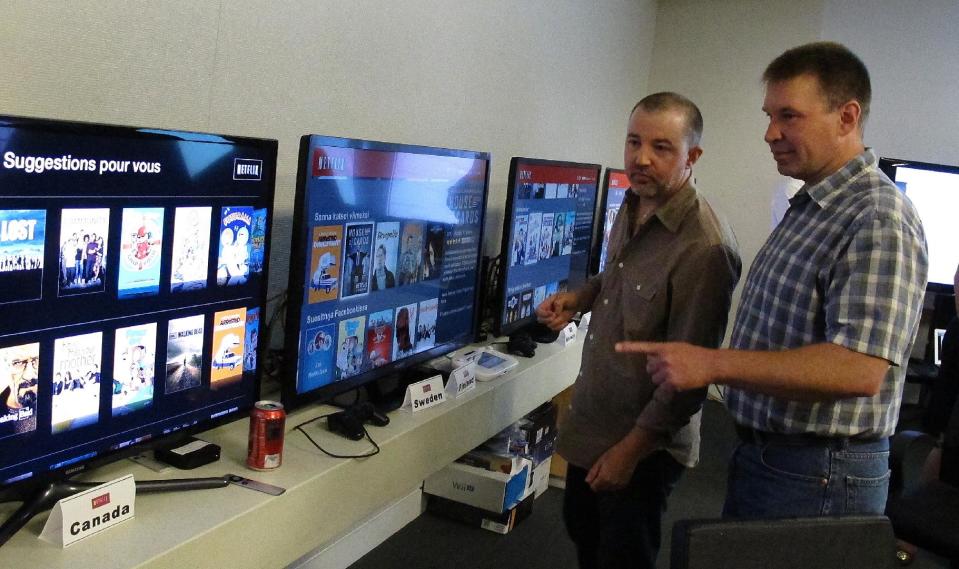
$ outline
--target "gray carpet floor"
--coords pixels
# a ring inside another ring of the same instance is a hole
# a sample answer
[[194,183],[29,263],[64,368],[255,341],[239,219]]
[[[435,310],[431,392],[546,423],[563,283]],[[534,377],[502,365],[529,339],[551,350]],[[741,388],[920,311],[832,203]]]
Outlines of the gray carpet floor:
[[[567,537],[562,520],[562,489],[551,488],[535,501],[531,516],[519,524],[508,535],[501,535],[425,513],[354,564],[350,569],[472,569],[476,568],[575,569],[577,565],[574,547]],[[663,524],[664,532],[663,545],[658,561],[658,569],[668,569],[670,530],[677,519],[718,517],[721,512],[725,491],[727,461],[737,442],[731,419],[722,404],[709,400],[705,406],[702,429],[703,439],[701,461],[696,468],[688,470],[673,492]],[[949,564],[944,560],[921,551],[910,569],[945,569]]]

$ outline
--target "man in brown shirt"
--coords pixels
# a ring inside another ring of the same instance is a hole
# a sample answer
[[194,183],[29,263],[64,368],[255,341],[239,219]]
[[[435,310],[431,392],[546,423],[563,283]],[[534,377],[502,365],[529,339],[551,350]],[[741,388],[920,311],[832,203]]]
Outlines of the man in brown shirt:
[[607,268],[576,291],[549,296],[536,310],[540,320],[554,330],[561,329],[576,312],[593,311],[570,410],[559,432],[558,451],[568,462],[564,516],[570,536],[576,544],[581,568],[654,567],[660,541],[660,524],[667,497],[684,469],[698,461],[700,413],[706,390],[677,393],[653,385],[645,369],[645,358],[615,353],[615,343],[624,340],[678,340],[717,348],[724,337],[731,297],[742,268],[734,235],[693,186],[692,167],[701,155],[702,116],[695,104],[676,93],[656,93],[641,100],[630,114],[624,154],[625,166],[631,186],[611,231]]

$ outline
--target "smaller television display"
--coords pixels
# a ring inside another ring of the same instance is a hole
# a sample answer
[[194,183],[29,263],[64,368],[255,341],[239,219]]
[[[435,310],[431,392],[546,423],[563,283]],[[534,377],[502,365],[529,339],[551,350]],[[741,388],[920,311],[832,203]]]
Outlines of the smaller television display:
[[953,290],[953,280],[959,261],[959,225],[956,221],[956,214],[959,210],[959,167],[888,158],[882,158],[879,163],[880,167],[895,183],[913,203],[921,218],[927,242],[929,259],[928,290],[950,294]]
[[608,253],[610,233],[626,194],[630,187],[629,179],[624,170],[607,168],[605,173],[600,200],[600,207],[598,229],[602,232],[597,241],[599,248],[598,255],[594,250],[595,267],[593,273],[595,274],[603,271],[606,263]]
[[511,161],[501,257],[503,264],[500,283],[501,295],[497,311],[496,326],[499,335],[511,334],[534,324],[536,303],[556,291],[574,289],[588,279],[600,165],[513,157]]

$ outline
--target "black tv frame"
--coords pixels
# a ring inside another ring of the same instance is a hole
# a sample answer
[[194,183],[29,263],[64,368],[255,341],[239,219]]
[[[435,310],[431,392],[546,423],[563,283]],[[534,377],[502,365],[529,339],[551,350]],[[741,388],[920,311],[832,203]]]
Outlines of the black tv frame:
[[[533,315],[508,324],[503,323],[503,311],[508,297],[506,283],[508,278],[511,243],[511,227],[513,223],[514,203],[516,199],[517,171],[519,165],[523,164],[590,169],[596,171],[597,186],[596,191],[597,195],[593,210],[593,226],[590,232],[590,242],[587,252],[586,273],[583,277],[588,279],[592,275],[593,257],[599,193],[599,183],[602,166],[598,164],[523,157],[511,157],[507,190],[507,198],[504,209],[500,256],[500,267],[497,285],[497,303],[494,309],[493,329],[496,336],[510,336],[530,327],[538,329],[542,326],[537,321],[535,315],[535,305]],[[540,330],[545,338],[547,332]]]
[[[287,298],[284,349],[284,366],[281,399],[286,409],[293,409],[313,403],[331,402],[334,397],[365,386],[375,386],[378,382],[402,385],[415,373],[415,368],[427,361],[473,343],[476,339],[481,322],[483,236],[489,191],[491,156],[489,152],[426,146],[323,135],[308,134],[301,137],[300,144],[294,205],[291,252]],[[307,232],[310,226],[305,220],[306,185],[309,174],[311,140],[325,146],[336,146],[352,149],[435,155],[483,160],[487,163],[476,256],[476,277],[474,283],[473,314],[470,337],[458,341],[446,342],[424,351],[339,381],[335,381],[305,393],[297,393],[298,353],[302,328],[301,313],[305,283],[305,259],[309,252]],[[380,403],[381,407],[397,406],[395,399],[386,404]]]
[[[52,506],[58,500],[86,489],[92,484],[71,482],[70,478],[80,473],[184,439],[191,435],[246,417],[260,395],[263,367],[264,343],[258,342],[257,351],[258,366],[253,378],[250,401],[214,417],[209,417],[188,426],[182,424],[182,416],[168,417],[137,429],[146,431],[134,442],[117,448],[113,440],[119,433],[105,435],[85,444],[89,445],[98,441],[112,441],[90,449],[91,457],[69,462],[58,467],[35,472],[29,477],[0,481],[0,502],[23,501],[23,505],[5,521],[0,529],[0,545],[6,542],[35,514]],[[266,313],[274,206],[278,141],[271,139],[194,131],[8,115],[0,115],[0,127],[26,127],[38,132],[73,136],[110,137],[118,139],[203,142],[260,146],[264,155],[271,158],[272,163],[265,167],[263,181],[268,189],[267,219],[261,284],[257,304],[260,310],[260,334],[265,331]],[[201,478],[147,481],[137,481],[139,492],[158,492],[223,487],[229,482],[225,479]],[[167,433],[162,432],[168,427],[173,429]]]

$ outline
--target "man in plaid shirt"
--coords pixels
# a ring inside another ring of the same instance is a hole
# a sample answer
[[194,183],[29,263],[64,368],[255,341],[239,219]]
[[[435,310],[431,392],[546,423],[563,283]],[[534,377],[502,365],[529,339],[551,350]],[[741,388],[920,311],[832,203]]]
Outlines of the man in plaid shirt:
[[768,66],[763,76],[766,87],[763,109],[770,119],[765,137],[780,173],[806,182],[792,199],[785,217],[763,245],[750,269],[728,350],[712,350],[680,343],[620,343],[618,351],[644,353],[654,382],[678,390],[696,389],[713,382],[728,384],[727,403],[742,441],[732,458],[724,514],[731,517],[777,517],[883,513],[888,489],[888,442],[898,418],[907,363],[919,321],[927,275],[927,251],[921,222],[912,204],[878,168],[875,153],[863,145],[862,129],[869,110],[871,88],[867,69],[859,58],[842,45],[822,41],[787,50]]

